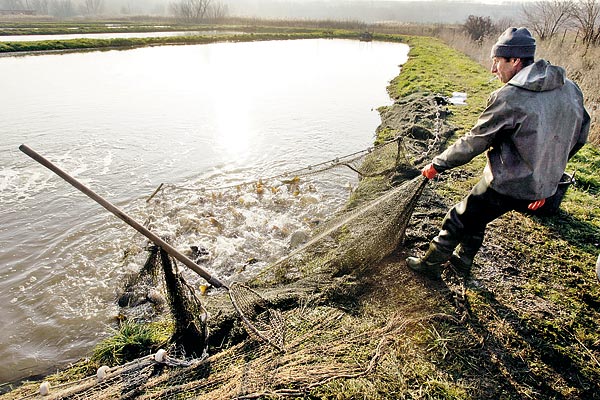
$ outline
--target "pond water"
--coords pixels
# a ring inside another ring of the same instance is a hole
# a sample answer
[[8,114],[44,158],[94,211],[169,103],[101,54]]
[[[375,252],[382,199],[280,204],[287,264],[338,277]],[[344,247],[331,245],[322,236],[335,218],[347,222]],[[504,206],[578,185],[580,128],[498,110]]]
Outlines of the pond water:
[[[3,328],[0,344],[0,383],[46,372],[85,356],[98,341],[110,334],[119,310],[114,299],[124,276],[142,267],[144,239],[133,230],[18,150],[24,142],[142,223],[154,215],[153,230],[174,240],[174,246],[182,250],[198,244],[211,254],[204,267],[224,280],[236,274],[250,257],[259,260],[252,268],[263,266],[286,254],[291,232],[302,229],[309,218],[324,218],[345,200],[355,177],[343,171],[302,184],[293,190],[282,184],[260,196],[253,185],[233,192],[224,190],[208,192],[174,190],[183,187],[221,187],[285,173],[372,146],[374,132],[380,121],[377,107],[391,103],[385,88],[407,58],[408,46],[400,44],[317,39],[307,40],[154,47],[130,50],[8,57],[0,58],[0,201],[0,324]],[[149,203],[145,201],[160,183],[172,184]],[[195,286],[203,280],[186,274]]]

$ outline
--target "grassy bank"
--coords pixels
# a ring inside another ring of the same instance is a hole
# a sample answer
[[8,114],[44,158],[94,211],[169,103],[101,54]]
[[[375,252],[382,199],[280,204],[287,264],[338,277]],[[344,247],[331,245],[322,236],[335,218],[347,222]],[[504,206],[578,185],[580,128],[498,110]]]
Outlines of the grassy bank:
[[[447,208],[466,194],[479,177],[485,161],[482,155],[468,165],[445,173],[429,184],[413,216],[404,246],[380,263],[333,277],[333,283],[319,282],[321,291],[332,293],[326,303],[302,302],[302,318],[291,320],[304,330],[285,355],[269,356],[263,351],[243,353],[244,357],[228,357],[230,349],[223,349],[221,358],[215,358],[210,377],[197,377],[199,384],[223,373],[223,382],[260,380],[255,371],[263,367],[271,389],[250,398],[277,398],[282,395],[311,399],[524,399],[592,399],[600,397],[600,333],[596,327],[600,316],[600,291],[593,270],[600,243],[600,207],[597,172],[600,162],[600,152],[587,145],[569,164],[568,170],[577,169],[578,185],[570,189],[558,216],[541,219],[510,213],[491,225],[471,278],[462,280],[450,274],[441,282],[433,282],[416,275],[407,269],[403,260],[405,256],[422,250],[437,230]],[[455,139],[470,128],[485,105],[488,94],[499,85],[483,67],[436,39],[380,35],[377,39],[404,41],[412,46],[409,60],[387,89],[395,99],[427,93],[449,95],[454,91],[467,92],[467,106],[450,106],[448,120],[457,127]],[[89,376],[97,366],[92,364],[82,375]]]
[[[492,224],[482,251],[476,259],[474,279],[465,283],[463,296],[458,303],[467,310],[468,318],[462,329],[447,328],[440,338],[446,348],[457,348],[457,352],[450,351],[441,364],[454,373],[454,379],[464,380],[464,398],[599,398],[598,383],[600,376],[600,335],[596,327],[600,316],[600,288],[593,271],[600,249],[600,206],[597,172],[600,162],[600,151],[588,144],[569,163],[567,171],[576,171],[577,185],[569,190],[558,215],[548,218],[537,218],[511,213]],[[458,126],[457,136],[463,134],[475,121],[484,106],[488,94],[500,84],[490,80],[489,72],[438,42],[430,39],[412,38],[409,43],[417,47],[411,51],[411,58],[390,88],[393,98],[423,89],[448,95],[450,91],[463,91],[469,93],[468,106],[451,108],[450,122]],[[470,164],[444,175],[434,185],[435,191],[450,204],[461,199],[479,178],[485,159],[482,155]],[[476,388],[486,376],[467,383],[475,365],[484,376],[495,369],[499,375],[493,384],[497,387],[487,396]],[[481,341],[481,354],[489,358],[488,364],[464,358],[464,348],[469,347],[469,339]],[[434,228],[429,235],[437,233]]]

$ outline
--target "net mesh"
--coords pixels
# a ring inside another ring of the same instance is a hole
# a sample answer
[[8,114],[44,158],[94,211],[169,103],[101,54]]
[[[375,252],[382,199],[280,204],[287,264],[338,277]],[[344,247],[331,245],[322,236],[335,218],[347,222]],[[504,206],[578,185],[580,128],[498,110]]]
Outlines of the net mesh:
[[[258,345],[256,341],[245,341],[207,358],[194,360],[181,360],[167,355],[159,362],[151,355],[126,364],[110,368],[101,379],[95,376],[51,387],[50,394],[43,399],[247,399],[290,397],[304,397],[311,390],[338,379],[350,379],[362,377],[373,371],[387,347],[410,327],[432,319],[446,317],[436,315],[415,319],[409,319],[394,314],[385,325],[356,328],[354,318],[341,310],[307,302],[306,308],[290,311],[285,315],[289,325],[288,349],[285,353],[273,352],[271,347]],[[38,398],[38,394],[31,394],[22,398]]]
[[[177,269],[177,264],[165,251],[156,246],[150,246],[145,249],[149,253],[146,261],[138,274],[130,275],[124,286],[123,292],[119,294],[118,303],[121,308],[121,320],[142,323],[161,318],[165,315],[171,317],[173,328],[173,332],[170,342],[176,344],[178,351],[191,357],[201,357],[206,351],[208,333],[206,321],[208,317],[208,313],[201,303],[193,287],[191,287]],[[164,312],[167,307],[169,312]]]
[[289,281],[317,276],[321,273],[340,275],[361,270],[389,255],[401,242],[408,223],[417,201],[425,186],[426,180],[419,176],[389,191],[377,198],[340,214],[320,227],[312,238],[303,246],[264,270],[259,278],[268,282]]
[[285,344],[285,321],[280,311],[274,308],[263,298],[255,291],[246,285],[239,283],[233,283],[229,289],[229,296],[235,308],[245,325],[247,332],[255,339],[268,343],[283,353]]
[[[248,329],[248,335],[207,356],[204,343],[200,348],[171,346],[165,356],[148,355],[122,365],[114,366],[97,375],[77,380],[61,377],[54,378],[48,399],[96,399],[129,398],[152,399],[192,398],[209,399],[242,399],[305,396],[313,389],[334,380],[360,377],[372,371],[386,346],[411,325],[422,321],[404,319],[400,315],[391,316],[385,325],[365,323],[357,324],[355,316],[342,310],[344,298],[352,299],[358,288],[352,286],[352,278],[368,272],[369,267],[391,253],[401,244],[409,219],[427,182],[418,174],[408,157],[415,146],[408,140],[397,139],[382,145],[316,165],[274,176],[236,184],[207,187],[200,185],[162,185],[147,199],[153,211],[148,224],[161,224],[160,216],[173,219],[183,213],[205,213],[206,225],[195,219],[195,229],[199,225],[213,231],[214,235],[238,235],[249,226],[237,223],[244,219],[236,209],[242,206],[246,209],[267,204],[277,213],[284,209],[297,217],[311,232],[295,246],[290,245],[291,231],[284,234],[279,250],[263,247],[259,251],[275,254],[257,262],[244,262],[244,271],[218,264],[210,249],[196,247],[191,254],[208,269],[221,269],[238,281],[241,276],[248,284],[230,284],[231,301],[241,315],[250,320],[255,330]],[[140,297],[150,298],[149,293],[139,294],[139,286],[148,288],[171,287],[168,303],[177,325],[175,337],[191,326],[196,333],[195,345],[206,339],[207,308],[213,314],[225,292],[206,297],[196,296],[200,281],[174,268],[168,257],[157,250],[151,250],[148,260],[138,275],[130,280],[122,303],[133,306]],[[302,194],[326,190],[326,183],[341,184],[339,177],[353,175],[355,180],[349,200],[335,203],[324,211],[311,202],[302,202]],[[38,381],[14,391],[8,398],[33,398],[39,395],[40,387]],[[196,232],[181,221],[168,235],[176,239]],[[440,141],[439,111],[433,109],[431,117],[434,141]],[[265,337],[270,338],[277,346],[265,346],[260,343]],[[261,198],[259,204],[249,202],[248,194]],[[315,213],[335,214],[332,218],[315,217]],[[241,248],[236,250],[244,260],[250,258]],[[227,215],[229,219],[214,220],[214,215]],[[257,236],[261,238],[260,226],[256,226]],[[229,312],[223,307],[216,314]],[[178,242],[179,247],[191,244]]]
[[192,357],[201,357],[206,352],[208,332],[206,322],[208,315],[195,293],[194,289],[185,280],[182,275],[176,273],[173,267],[175,264],[164,250],[159,249],[160,257],[163,268],[167,296],[169,303],[170,313],[174,321],[174,331],[171,341],[181,347],[182,351]]

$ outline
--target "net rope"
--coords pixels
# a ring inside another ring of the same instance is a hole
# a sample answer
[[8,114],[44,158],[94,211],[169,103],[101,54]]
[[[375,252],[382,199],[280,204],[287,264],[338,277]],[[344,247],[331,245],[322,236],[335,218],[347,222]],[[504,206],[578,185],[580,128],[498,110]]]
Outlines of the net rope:
[[[153,193],[148,197],[147,202],[151,201],[156,195],[162,191],[174,190],[179,191],[194,191],[213,192],[222,191],[235,188],[238,189],[248,186],[266,186],[270,183],[280,182],[288,184],[296,183],[300,178],[321,173],[336,168],[345,167],[355,172],[361,177],[372,177],[393,172],[392,164],[389,163],[390,157],[395,158],[403,154],[403,143],[401,138],[397,137],[380,145],[368,148],[316,164],[270,176],[229,185],[225,185],[216,187],[187,186],[169,183],[161,183]],[[362,163],[367,155],[374,152],[378,154],[378,158],[373,158],[371,163]]]

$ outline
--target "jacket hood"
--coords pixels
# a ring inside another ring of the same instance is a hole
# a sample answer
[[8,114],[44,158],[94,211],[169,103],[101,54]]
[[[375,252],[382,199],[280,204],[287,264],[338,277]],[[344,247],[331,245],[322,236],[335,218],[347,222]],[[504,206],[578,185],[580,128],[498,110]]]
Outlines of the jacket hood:
[[564,85],[566,77],[565,70],[561,67],[555,66],[544,60],[539,60],[533,64],[526,67],[517,73],[508,83],[510,85],[532,91],[539,92],[547,91],[555,89]]

